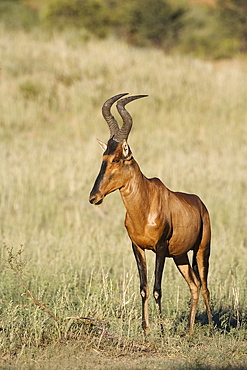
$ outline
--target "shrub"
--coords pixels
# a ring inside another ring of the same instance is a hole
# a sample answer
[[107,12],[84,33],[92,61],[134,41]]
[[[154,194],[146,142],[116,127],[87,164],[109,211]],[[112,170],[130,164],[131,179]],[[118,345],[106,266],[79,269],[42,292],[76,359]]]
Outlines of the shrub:
[[6,28],[23,28],[28,31],[30,30],[39,23],[39,18],[38,13],[33,7],[29,5],[25,2],[20,0],[0,0],[0,20],[5,23]]
[[112,32],[117,34],[136,44],[142,45],[149,44],[169,49],[178,41],[180,32],[183,27],[183,16],[186,10],[182,7],[174,9],[166,0],[144,0],[141,2],[137,0],[127,0],[123,2],[119,0],[107,0],[103,1],[97,0],[48,0],[45,10],[44,15],[45,20],[50,24],[62,27],[69,25],[87,29],[97,36],[103,37]]
[[182,39],[179,46],[179,50],[186,54],[190,54],[205,58],[211,58],[215,59],[228,58],[235,54],[239,46],[237,38],[232,36],[226,35],[225,28],[220,19],[219,9],[214,7],[197,6],[190,9],[187,15]]
[[107,25],[108,21],[105,12],[103,11],[104,5],[100,0],[47,0],[46,5],[43,11],[43,19],[45,24],[51,26],[61,28],[65,28],[69,26],[80,28],[84,28],[90,31],[98,37],[102,37],[106,36],[107,30]]
[[224,32],[228,38],[234,37],[239,40],[239,52],[247,52],[247,0],[218,0],[218,4],[220,12],[220,20],[224,27]]
[[130,2],[129,11],[129,15],[126,20],[125,28],[127,36],[135,43],[140,44],[144,44],[149,43],[156,46],[161,47],[167,50],[171,48],[178,43],[180,34],[184,26],[184,16],[186,12],[185,8],[180,7],[175,9],[167,2],[163,0],[143,0],[140,5],[140,1],[136,0]]

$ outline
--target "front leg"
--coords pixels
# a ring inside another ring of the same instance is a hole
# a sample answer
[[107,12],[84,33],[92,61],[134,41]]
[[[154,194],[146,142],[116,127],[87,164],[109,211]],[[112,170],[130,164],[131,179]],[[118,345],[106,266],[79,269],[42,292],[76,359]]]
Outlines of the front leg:
[[163,326],[161,322],[161,300],[162,294],[161,285],[162,277],[165,261],[165,250],[162,245],[158,246],[157,247],[156,253],[155,268],[155,278],[153,294],[158,312],[160,322],[160,326],[162,335],[164,334]]
[[139,273],[140,281],[140,292],[142,299],[142,327],[144,331],[144,335],[146,336],[148,334],[149,330],[148,307],[149,289],[149,287],[148,289],[147,277],[147,270],[146,261],[145,250],[136,245],[132,242],[132,246],[133,250],[136,260]]

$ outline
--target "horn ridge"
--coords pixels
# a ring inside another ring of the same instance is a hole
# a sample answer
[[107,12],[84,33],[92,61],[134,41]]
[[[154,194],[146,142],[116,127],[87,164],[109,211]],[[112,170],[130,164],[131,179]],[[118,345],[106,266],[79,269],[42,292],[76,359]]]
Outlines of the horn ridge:
[[127,140],[129,134],[132,127],[132,122],[133,124],[132,118],[129,112],[125,109],[125,105],[129,103],[134,100],[145,97],[149,96],[147,95],[137,95],[133,96],[130,96],[122,99],[117,102],[117,109],[123,121],[123,125],[122,128],[117,131],[114,135],[113,139],[118,142],[123,142],[121,141]]
[[102,114],[108,125],[110,130],[110,137],[114,136],[120,130],[117,122],[113,115],[111,113],[111,107],[115,101],[116,102],[119,99],[128,94],[129,93],[122,93],[114,96],[105,101],[102,107]]

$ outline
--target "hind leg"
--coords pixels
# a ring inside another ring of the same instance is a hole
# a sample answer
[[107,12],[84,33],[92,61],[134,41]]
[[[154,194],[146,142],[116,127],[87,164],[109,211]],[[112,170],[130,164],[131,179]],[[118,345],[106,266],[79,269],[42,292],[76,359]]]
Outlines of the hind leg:
[[193,269],[191,268],[187,254],[178,257],[174,257],[174,261],[177,267],[189,286],[191,294],[191,302],[189,320],[188,324],[189,332],[192,333],[194,325],[197,305],[199,297],[200,289],[200,285],[201,287],[200,281],[197,277]]
[[205,247],[201,244],[199,248],[195,257],[199,275],[201,281],[202,289],[202,293],[206,309],[209,324],[212,325],[213,321],[212,320],[212,316],[210,306],[210,295],[207,284],[208,271],[209,267],[210,244],[210,242],[208,242]]

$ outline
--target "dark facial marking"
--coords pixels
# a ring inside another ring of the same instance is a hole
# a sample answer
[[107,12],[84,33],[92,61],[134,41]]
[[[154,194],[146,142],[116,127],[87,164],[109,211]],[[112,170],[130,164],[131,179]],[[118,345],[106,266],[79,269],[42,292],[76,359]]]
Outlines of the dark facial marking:
[[95,181],[93,188],[91,192],[91,195],[95,194],[99,191],[99,187],[102,180],[104,176],[106,169],[107,165],[107,161],[103,160],[100,170],[100,171]]
[[115,151],[119,144],[119,142],[117,142],[111,138],[108,142],[106,152],[105,150],[104,155],[110,155],[114,154]]

